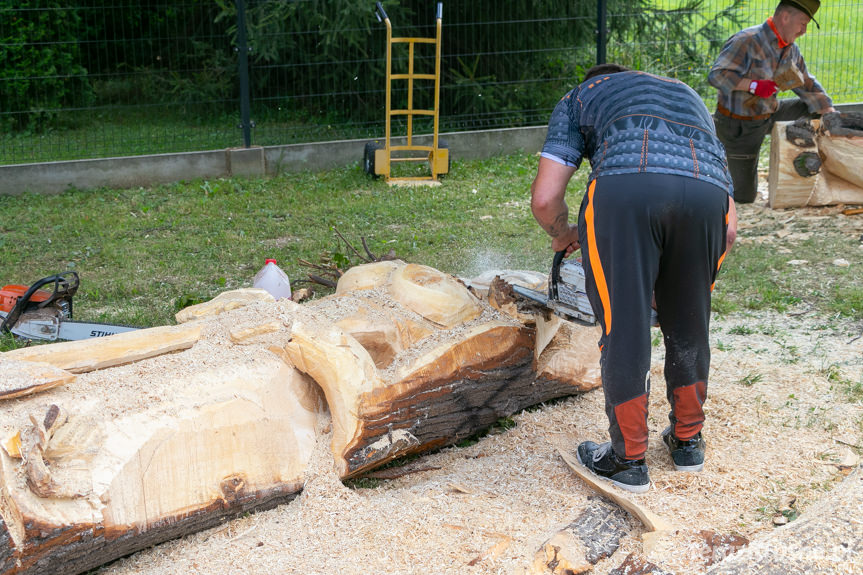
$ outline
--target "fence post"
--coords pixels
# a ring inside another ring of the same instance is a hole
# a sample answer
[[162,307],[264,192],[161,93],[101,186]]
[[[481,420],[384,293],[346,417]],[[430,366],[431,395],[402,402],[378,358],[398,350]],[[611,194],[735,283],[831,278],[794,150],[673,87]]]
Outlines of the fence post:
[[607,26],[607,4],[606,0],[597,0],[597,27],[596,32],[597,36],[596,55],[596,64],[604,64],[606,60]]
[[243,139],[245,148],[251,147],[251,128],[253,125],[250,118],[250,99],[248,58],[249,50],[246,26],[245,4],[244,0],[236,0],[237,16],[237,41],[238,45],[235,49],[238,53],[240,100],[241,123],[239,127],[243,129]]

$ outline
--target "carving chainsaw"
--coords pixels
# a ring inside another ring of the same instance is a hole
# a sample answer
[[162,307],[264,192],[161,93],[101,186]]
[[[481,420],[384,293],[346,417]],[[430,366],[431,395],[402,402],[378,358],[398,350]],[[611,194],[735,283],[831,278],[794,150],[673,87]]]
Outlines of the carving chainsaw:
[[78,289],[79,281],[77,273],[70,271],[40,279],[29,287],[24,285],[6,285],[0,291],[0,333],[10,332],[21,338],[37,340],[76,340],[107,336],[138,329],[133,327],[71,321],[73,311],[72,298]]
[[596,319],[585,290],[585,276],[581,261],[571,260],[564,261],[565,251],[555,253],[549,278],[547,294],[517,285],[512,285],[513,291],[518,295],[530,300],[541,304],[557,315],[567,319],[591,325],[596,324]]

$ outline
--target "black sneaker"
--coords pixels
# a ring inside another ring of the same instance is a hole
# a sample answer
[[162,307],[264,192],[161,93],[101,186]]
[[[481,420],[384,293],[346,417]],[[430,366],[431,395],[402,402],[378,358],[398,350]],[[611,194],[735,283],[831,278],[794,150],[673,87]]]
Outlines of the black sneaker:
[[700,432],[692,438],[688,440],[679,440],[673,434],[669,425],[662,433],[662,438],[672,458],[676,470],[681,471],[690,471],[697,472],[702,470],[704,465],[704,454],[706,446]]
[[580,443],[577,449],[577,457],[580,463],[596,475],[609,480],[615,485],[630,492],[641,493],[645,492],[649,489],[650,483],[647,466],[644,459],[638,460],[628,460],[620,459],[614,452],[609,441],[600,445],[590,441]]

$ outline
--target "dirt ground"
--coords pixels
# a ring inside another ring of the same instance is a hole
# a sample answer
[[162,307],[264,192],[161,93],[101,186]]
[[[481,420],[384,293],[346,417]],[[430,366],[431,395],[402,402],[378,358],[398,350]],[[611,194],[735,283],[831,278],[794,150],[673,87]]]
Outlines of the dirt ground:
[[[322,436],[302,493],[291,503],[142,551],[95,571],[101,575],[184,573],[306,574],[361,573],[435,574],[517,574],[529,566],[543,542],[573,521],[594,499],[596,494],[565,465],[556,450],[572,450],[582,440],[604,441],[608,432],[600,390],[514,415],[515,427],[486,437],[470,447],[445,449],[406,464],[410,473],[372,488],[348,488],[337,479],[327,452],[330,436]],[[863,382],[863,325],[836,318],[817,317],[806,311],[739,313],[713,319],[711,373],[704,434],[709,448],[703,473],[676,473],[658,436],[667,423],[662,346],[654,347],[649,421],[651,438],[647,459],[653,486],[645,495],[626,495],[676,527],[662,537],[646,557],[665,570],[679,575],[704,572],[711,555],[700,530],[739,535],[752,540],[776,529],[776,517],[793,518],[829,492],[858,463],[863,443],[863,403],[852,387]],[[831,225],[846,225],[848,234],[863,234],[863,217],[838,217],[836,209],[775,212],[759,206],[741,206],[741,241],[781,241],[776,232],[789,217],[831,218]],[[616,553],[598,563],[591,572],[605,574],[619,566],[630,552],[642,552],[643,525],[627,514],[627,530]]]

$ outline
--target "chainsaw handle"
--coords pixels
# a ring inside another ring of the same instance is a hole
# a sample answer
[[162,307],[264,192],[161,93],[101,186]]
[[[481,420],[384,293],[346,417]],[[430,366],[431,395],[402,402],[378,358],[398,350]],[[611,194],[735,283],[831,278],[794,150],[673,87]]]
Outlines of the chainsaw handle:
[[72,270],[44,278],[43,278],[32,285],[21,299],[27,301],[32,294],[37,290],[46,285],[52,283],[54,284],[51,296],[43,302],[39,303],[39,307],[44,307],[54,301],[59,297],[66,296],[73,296],[76,292],[80,283],[78,274]]
[[12,326],[14,326],[29,303],[30,299],[37,290],[46,285],[52,283],[54,284],[53,290],[51,296],[44,301],[39,303],[40,308],[45,306],[56,300],[59,297],[67,296],[72,297],[76,292],[79,285],[79,278],[77,273],[73,271],[68,271],[62,273],[40,279],[31,285],[28,289],[16,302],[14,306],[9,312],[0,325],[0,333],[11,331]]
[[552,265],[549,285],[548,290],[550,299],[558,299],[558,284],[560,281],[560,268],[566,254],[566,250],[562,250],[555,253]]

